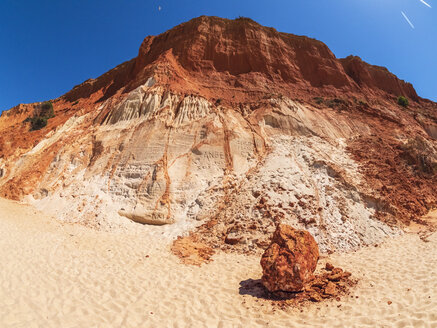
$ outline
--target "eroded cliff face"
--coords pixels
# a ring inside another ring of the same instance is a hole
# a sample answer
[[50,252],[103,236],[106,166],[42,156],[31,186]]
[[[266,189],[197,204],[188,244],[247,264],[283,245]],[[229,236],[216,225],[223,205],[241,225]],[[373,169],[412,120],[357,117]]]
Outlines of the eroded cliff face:
[[[29,125],[23,121],[32,114],[38,104],[18,105],[0,117],[0,192],[3,197],[26,200],[68,222],[77,222],[102,229],[117,227],[130,229],[142,222],[144,232],[159,233],[173,237],[194,230],[198,238],[214,246],[249,251],[264,247],[278,221],[309,230],[315,237],[322,251],[354,249],[367,244],[378,243],[386,236],[401,233],[402,227],[417,219],[437,203],[435,188],[437,181],[436,104],[419,98],[411,85],[399,80],[385,69],[369,65],[354,57],[338,60],[322,42],[278,32],[247,19],[229,20],[212,17],[199,17],[158,36],[147,37],[141,46],[138,56],[96,79],[87,81],[53,102],[56,115],[43,130],[29,132]],[[395,100],[401,94],[411,99],[409,108],[398,107]]]

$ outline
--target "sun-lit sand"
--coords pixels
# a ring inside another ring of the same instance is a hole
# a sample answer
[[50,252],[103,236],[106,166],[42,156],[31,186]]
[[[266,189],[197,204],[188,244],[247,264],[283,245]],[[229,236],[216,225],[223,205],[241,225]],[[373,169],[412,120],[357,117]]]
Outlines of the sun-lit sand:
[[[272,306],[272,302],[257,298],[244,284],[251,279],[259,279],[261,275],[259,258],[232,254],[216,254],[211,263],[199,267],[182,265],[176,257],[169,252],[170,241],[158,237],[152,238],[129,232],[100,232],[85,227],[63,224],[27,206],[0,198],[0,327],[300,327],[437,327],[437,233],[430,235],[427,243],[414,234],[408,234],[388,240],[377,247],[368,247],[352,253],[331,255],[329,261],[351,272],[360,281],[350,294],[340,300],[311,304],[301,309],[290,308],[285,310]],[[320,266],[327,259],[322,257]]]

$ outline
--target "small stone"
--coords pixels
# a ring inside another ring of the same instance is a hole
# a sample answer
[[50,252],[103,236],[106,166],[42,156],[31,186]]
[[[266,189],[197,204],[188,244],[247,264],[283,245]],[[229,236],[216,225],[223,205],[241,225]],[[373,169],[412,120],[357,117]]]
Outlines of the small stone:
[[342,274],[343,272],[344,271],[340,268],[333,268],[332,270],[332,274]]
[[320,288],[324,288],[322,287],[326,284],[323,281],[319,280],[314,280],[316,281],[312,282],[311,286]]
[[225,243],[231,245],[235,245],[239,243],[242,238],[243,237],[236,234],[237,233],[232,232],[227,235],[225,239]]
[[334,267],[331,263],[327,262],[325,266],[325,268],[327,271],[331,271],[335,268]]
[[333,281],[339,281],[342,277],[343,275],[340,273],[336,274],[333,274],[329,276],[328,275],[328,280]]
[[304,289],[305,292],[316,292],[316,290],[310,286],[305,286]]
[[336,285],[334,283],[330,282],[329,281],[325,288],[324,293],[328,295],[332,296],[336,294]]
[[316,302],[320,302],[322,301],[322,297],[317,293],[312,293],[314,294],[311,294],[309,299],[311,300],[309,301]]
[[392,304],[392,301],[388,301],[387,304],[390,305]]
[[[343,278],[347,278],[351,276],[351,273],[347,271],[345,271],[342,276]],[[373,288],[373,285],[372,286]]]

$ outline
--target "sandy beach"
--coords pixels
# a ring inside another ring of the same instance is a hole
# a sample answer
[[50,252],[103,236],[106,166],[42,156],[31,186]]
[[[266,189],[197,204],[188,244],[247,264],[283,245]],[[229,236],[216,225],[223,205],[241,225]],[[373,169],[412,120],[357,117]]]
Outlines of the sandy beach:
[[[356,252],[329,255],[329,261],[351,272],[359,282],[350,295],[339,300],[310,304],[302,308],[288,308],[283,310],[272,305],[272,301],[257,298],[248,286],[250,281],[260,279],[261,271],[258,257],[219,253],[213,256],[213,261],[200,267],[183,265],[169,250],[171,241],[161,237],[153,237],[131,232],[103,232],[77,225],[66,225],[27,206],[0,198],[0,327],[437,327],[437,233],[430,235],[424,242],[417,234],[409,233],[387,240],[382,244],[364,248]],[[323,255],[318,265],[323,265],[328,259]]]

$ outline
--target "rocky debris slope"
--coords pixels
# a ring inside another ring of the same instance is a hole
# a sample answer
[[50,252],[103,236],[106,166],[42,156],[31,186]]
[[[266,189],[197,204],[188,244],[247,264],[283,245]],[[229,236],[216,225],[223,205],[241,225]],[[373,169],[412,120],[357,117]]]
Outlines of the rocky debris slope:
[[[81,223],[100,229],[133,229],[175,238],[192,230],[192,237],[209,247],[250,252],[265,249],[277,223],[282,222],[310,231],[318,243],[321,251],[348,250],[379,242],[384,237],[401,233],[402,227],[419,218],[437,204],[436,149],[437,105],[418,96],[411,85],[398,79],[385,69],[367,64],[355,57],[338,60],[324,44],[316,40],[279,32],[245,18],[230,20],[213,17],[199,17],[157,36],[146,37],[136,57],[95,79],[88,80],[61,97],[52,101],[55,115],[42,130],[30,131],[26,118],[32,116],[39,104],[20,105],[2,113],[0,120],[0,196],[25,200],[65,221]],[[408,107],[399,106],[395,101],[400,94],[411,99]],[[164,226],[139,226],[131,220]]]
[[199,221],[206,217],[211,218],[208,223],[198,228],[198,237],[213,245],[218,245],[223,249],[238,249],[245,252],[255,252],[258,248],[265,249],[270,243],[269,239],[279,221],[297,228],[308,230],[316,239],[322,252],[338,249],[351,250],[367,244],[379,243],[386,237],[399,233],[395,227],[390,227],[377,219],[378,210],[365,189],[359,186],[363,183],[358,164],[347,155],[344,142],[340,139],[337,144],[331,144],[318,137],[304,137],[280,136],[271,142],[270,150],[260,165],[253,170],[241,182],[237,179],[231,180],[226,187],[226,199],[214,201],[219,204],[215,213],[211,213],[212,204],[208,204],[215,187],[200,196],[189,213],[194,214]]

